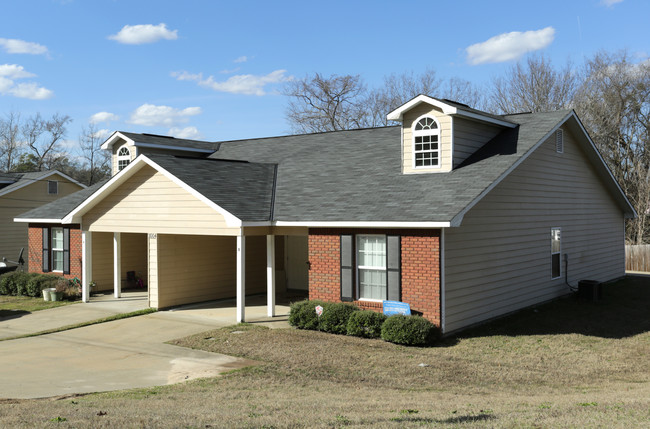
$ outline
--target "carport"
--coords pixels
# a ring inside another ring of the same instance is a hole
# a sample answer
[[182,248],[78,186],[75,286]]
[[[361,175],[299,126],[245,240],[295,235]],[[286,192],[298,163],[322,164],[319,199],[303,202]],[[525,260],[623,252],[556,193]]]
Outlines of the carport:
[[[64,223],[79,223],[82,230],[83,301],[89,301],[89,281],[101,279],[104,288],[112,280],[114,296],[120,298],[124,272],[142,269],[146,271],[149,307],[162,309],[193,303],[236,297],[236,322],[245,321],[245,296],[266,292],[268,317],[275,316],[277,258],[283,258],[281,246],[276,246],[276,241],[285,243],[285,236],[306,237],[308,228],[267,226],[270,222],[251,222],[241,217],[270,213],[270,199],[267,195],[269,185],[260,180],[255,189],[246,189],[251,175],[263,175],[266,181],[270,167],[244,163],[225,162],[221,165],[209,160],[189,160],[160,156],[153,159],[141,155],[64,218]],[[241,186],[227,188],[241,190],[237,195],[222,195],[212,187],[205,187],[205,179],[191,185],[177,177],[177,173],[196,172],[207,165],[206,175],[215,176],[215,167],[220,167],[217,172],[243,180]],[[214,202],[222,199],[229,204],[233,213]],[[305,248],[302,266],[306,266],[307,255]],[[247,198],[242,203],[236,198]],[[204,193],[214,193],[209,198]]]

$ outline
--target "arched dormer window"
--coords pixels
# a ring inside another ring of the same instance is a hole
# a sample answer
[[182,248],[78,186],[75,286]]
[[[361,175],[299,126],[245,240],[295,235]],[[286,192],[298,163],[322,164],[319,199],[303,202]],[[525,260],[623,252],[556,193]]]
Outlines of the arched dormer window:
[[123,169],[130,163],[131,159],[131,155],[129,149],[125,146],[119,149],[117,157],[118,169],[119,172]]
[[412,129],[413,139],[413,146],[414,168],[427,168],[440,166],[440,128],[438,123],[434,117],[425,116],[417,120]]

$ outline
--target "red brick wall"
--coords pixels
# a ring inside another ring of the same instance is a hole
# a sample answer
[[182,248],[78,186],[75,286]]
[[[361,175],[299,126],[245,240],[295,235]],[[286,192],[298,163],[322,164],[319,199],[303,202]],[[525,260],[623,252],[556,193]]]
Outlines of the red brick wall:
[[[42,228],[46,227],[50,228],[55,227],[61,227],[61,225],[55,224],[29,224],[28,236],[29,244],[29,272],[43,273],[42,268]],[[82,280],[82,241],[80,225],[70,225],[70,274],[52,273],[51,274],[61,275],[70,279],[76,277]]]
[[[309,234],[309,298],[335,302],[340,302],[340,234],[359,234],[372,233],[401,235],[401,285],[402,301],[410,304],[412,310],[419,313],[440,326],[440,230],[372,230],[310,229]],[[382,304],[378,302],[356,301],[353,303],[361,308],[382,311]]]

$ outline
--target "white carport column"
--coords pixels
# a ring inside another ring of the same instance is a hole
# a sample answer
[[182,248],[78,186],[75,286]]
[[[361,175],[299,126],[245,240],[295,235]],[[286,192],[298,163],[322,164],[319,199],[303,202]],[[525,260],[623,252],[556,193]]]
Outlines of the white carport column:
[[121,298],[121,234],[116,232],[113,239],[113,252],[114,268],[113,272],[114,282],[114,298]]
[[89,231],[82,231],[82,302],[89,302],[90,287],[90,283],[92,280],[92,233]]
[[275,235],[267,235],[267,247],[266,251],[267,257],[267,317],[275,317]]
[[236,312],[237,310],[236,319],[238,323],[245,321],[245,236],[238,234],[236,244],[237,249],[236,262]]

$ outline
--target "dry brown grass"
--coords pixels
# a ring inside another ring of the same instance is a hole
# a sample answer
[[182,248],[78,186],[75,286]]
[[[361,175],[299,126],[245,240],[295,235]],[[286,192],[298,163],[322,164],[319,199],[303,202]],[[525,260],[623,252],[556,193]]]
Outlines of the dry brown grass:
[[[408,348],[384,342],[298,330],[273,330],[251,325],[236,326],[177,340],[175,344],[259,360],[266,363],[217,378],[199,380],[179,385],[90,395],[56,400],[6,401],[0,404],[0,424],[5,427],[340,427],[344,426],[421,427],[649,427],[650,414],[650,280],[631,277],[624,282],[607,286],[605,301],[598,303],[578,303],[570,298],[530,310],[449,339],[434,348]],[[66,421],[50,421],[59,417]]]

